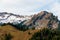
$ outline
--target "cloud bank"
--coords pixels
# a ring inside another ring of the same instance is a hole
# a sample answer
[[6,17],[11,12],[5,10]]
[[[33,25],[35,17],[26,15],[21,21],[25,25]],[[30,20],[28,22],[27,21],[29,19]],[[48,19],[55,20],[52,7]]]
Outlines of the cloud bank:
[[37,13],[44,10],[51,12],[55,13],[53,14],[59,17],[60,20],[60,10],[59,12],[60,8],[60,0],[0,0],[0,12],[10,12],[15,14],[24,15],[29,15]]

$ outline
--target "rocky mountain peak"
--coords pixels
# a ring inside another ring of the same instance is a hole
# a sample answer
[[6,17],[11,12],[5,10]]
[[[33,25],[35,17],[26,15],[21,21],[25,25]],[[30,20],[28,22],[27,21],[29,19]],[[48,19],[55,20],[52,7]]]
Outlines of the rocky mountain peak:
[[[38,14],[35,14],[31,16],[22,16],[22,15],[16,15],[16,14],[12,14],[12,13],[6,13],[5,11],[4,13],[0,13],[1,16],[0,16],[0,22],[3,22],[3,23],[9,23],[9,22],[12,23],[16,25],[16,24],[19,24],[20,26],[23,25],[27,26],[28,28],[33,28],[34,27],[35,29],[41,29],[41,28],[45,28],[46,27],[46,28],[52,28],[52,29],[58,28],[58,26],[60,22],[59,22],[58,17],[54,15],[53,15],[53,13],[50,12],[47,12],[47,11],[41,11],[41,12],[39,12]],[[23,28],[25,28],[24,26]],[[22,24],[20,25],[20,24]],[[18,26],[19,27],[19,26]]]
[[37,29],[39,29],[45,27],[53,28],[53,29],[58,27],[59,21],[57,17],[58,16],[53,15],[53,13],[45,11],[43,11],[39,13],[35,15],[34,15],[30,21],[25,24],[31,27],[32,26],[33,26]]

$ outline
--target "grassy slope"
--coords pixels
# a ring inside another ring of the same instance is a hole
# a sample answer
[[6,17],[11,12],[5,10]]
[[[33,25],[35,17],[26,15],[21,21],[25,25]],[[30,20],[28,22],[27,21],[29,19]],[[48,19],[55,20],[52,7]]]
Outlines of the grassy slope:
[[[28,30],[24,32],[22,31],[20,31],[13,27],[9,25],[4,26],[0,27],[0,36],[3,34],[9,33],[13,36],[12,40],[29,40],[35,32],[39,31],[37,30]],[[32,33],[29,35],[28,32]]]

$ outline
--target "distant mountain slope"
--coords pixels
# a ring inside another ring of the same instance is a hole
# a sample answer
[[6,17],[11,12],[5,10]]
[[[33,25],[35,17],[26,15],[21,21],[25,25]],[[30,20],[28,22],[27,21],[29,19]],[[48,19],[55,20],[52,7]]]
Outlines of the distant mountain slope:
[[[0,29],[0,39],[3,40],[1,39],[5,37],[5,33],[6,34],[10,33],[12,36],[13,37],[12,40],[29,40],[32,36],[32,35],[40,30],[45,29],[43,28],[54,29],[60,28],[60,21],[59,21],[57,16],[53,15],[54,14],[46,11],[43,11],[39,13],[32,16],[22,16],[9,13],[5,13],[4,11],[4,13],[0,13],[0,26],[1,24]],[[3,24],[2,25],[2,23],[3,23]]]
[[28,26],[30,26],[30,28],[33,27],[35,27],[35,29],[40,29],[44,27],[53,28],[53,29],[58,28],[59,21],[57,16],[53,15],[54,14],[46,11],[43,11],[39,13],[34,15],[31,20],[30,20],[25,24]]
[[[0,13],[1,17],[0,15],[1,19],[0,17],[0,23],[4,23],[9,24],[9,23],[15,27],[19,29],[22,29],[20,28],[25,29],[29,29],[33,28],[38,29],[45,28],[49,28],[53,29],[58,28],[60,22],[59,21],[57,16],[53,15],[53,13],[45,11],[41,11],[41,12],[32,16],[21,16],[23,15],[19,16],[21,15],[17,15],[10,13],[5,13],[7,12]],[[2,18],[2,16],[3,16],[3,17]]]
[[31,19],[32,16],[28,16],[18,15],[11,13],[4,12],[0,13],[0,23],[6,23],[10,22],[11,23],[16,22],[20,23],[22,21]]

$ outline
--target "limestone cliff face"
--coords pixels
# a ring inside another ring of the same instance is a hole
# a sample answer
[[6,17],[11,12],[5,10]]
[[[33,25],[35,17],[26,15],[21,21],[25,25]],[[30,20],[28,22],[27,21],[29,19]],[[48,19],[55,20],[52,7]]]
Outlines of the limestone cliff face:
[[57,17],[58,16],[56,16],[51,13],[46,11],[43,11],[39,13],[34,15],[31,20],[30,20],[25,24],[30,27],[35,27],[35,29],[40,29],[45,27],[52,28],[53,29],[58,28],[59,21]]

